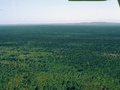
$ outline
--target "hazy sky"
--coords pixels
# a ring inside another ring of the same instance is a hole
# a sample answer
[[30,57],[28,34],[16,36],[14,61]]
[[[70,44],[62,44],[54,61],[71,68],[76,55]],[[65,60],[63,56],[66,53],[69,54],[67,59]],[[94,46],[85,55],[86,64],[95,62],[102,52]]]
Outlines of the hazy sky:
[[0,0],[0,24],[22,24],[45,23],[58,23],[65,22],[63,23],[74,22],[91,22],[95,21],[104,22],[102,21],[109,22],[120,22],[120,10],[117,0],[99,1],[92,1],[87,2],[83,1],[74,1],[76,2],[65,0]]

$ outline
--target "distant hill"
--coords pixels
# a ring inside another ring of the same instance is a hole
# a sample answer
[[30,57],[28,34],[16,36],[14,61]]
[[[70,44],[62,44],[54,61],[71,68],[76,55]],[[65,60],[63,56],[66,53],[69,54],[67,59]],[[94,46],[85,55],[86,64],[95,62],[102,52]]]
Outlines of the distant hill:
[[78,23],[76,24],[85,25],[120,25],[120,23],[116,23],[106,22],[81,22],[83,23]]

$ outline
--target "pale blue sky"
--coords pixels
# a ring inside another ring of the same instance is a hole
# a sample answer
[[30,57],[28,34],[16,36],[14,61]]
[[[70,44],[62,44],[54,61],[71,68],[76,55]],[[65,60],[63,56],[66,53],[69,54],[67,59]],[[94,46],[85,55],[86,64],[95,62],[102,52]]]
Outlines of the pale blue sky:
[[96,22],[120,22],[120,10],[117,0],[99,1],[86,2],[84,1],[74,1],[76,2],[65,0],[0,0],[0,24],[27,24],[52,23],[66,23],[91,22],[95,21]]

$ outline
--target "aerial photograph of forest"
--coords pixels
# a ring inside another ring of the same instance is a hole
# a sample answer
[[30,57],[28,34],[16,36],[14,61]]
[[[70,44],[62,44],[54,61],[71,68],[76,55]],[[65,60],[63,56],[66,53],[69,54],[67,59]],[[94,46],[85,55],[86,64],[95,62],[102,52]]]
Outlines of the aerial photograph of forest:
[[120,90],[120,0],[0,0],[0,90]]
[[30,25],[1,25],[0,28],[0,90],[120,90],[120,25],[116,24],[83,24],[85,25],[79,24],[52,24]]

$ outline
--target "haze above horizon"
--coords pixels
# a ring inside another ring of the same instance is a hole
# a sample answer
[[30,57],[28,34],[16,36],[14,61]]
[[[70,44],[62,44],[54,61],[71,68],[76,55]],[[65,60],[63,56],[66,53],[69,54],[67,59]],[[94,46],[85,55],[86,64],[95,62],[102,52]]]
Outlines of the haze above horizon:
[[0,24],[32,24],[49,23],[70,23],[87,22],[107,22],[120,23],[120,9],[117,0],[100,1],[99,2],[97,1],[92,2],[88,1],[89,2],[83,1],[79,1],[71,2],[67,0],[34,0],[36,1],[30,0],[3,0],[5,1],[0,1]]

